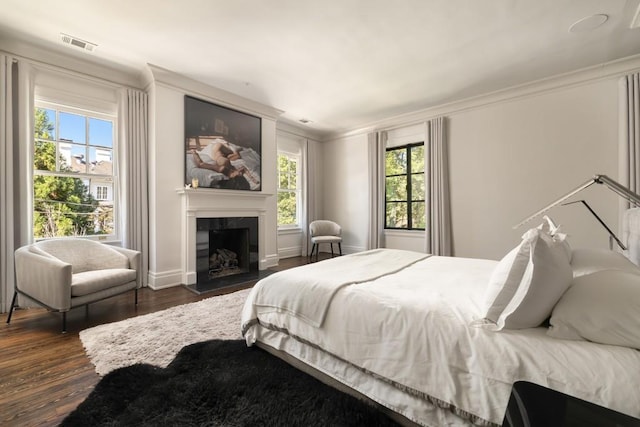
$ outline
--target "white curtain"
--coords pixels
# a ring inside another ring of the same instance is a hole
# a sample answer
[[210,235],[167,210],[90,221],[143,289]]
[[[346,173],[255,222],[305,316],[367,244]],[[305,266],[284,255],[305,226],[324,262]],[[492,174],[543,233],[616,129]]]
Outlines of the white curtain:
[[28,65],[10,56],[0,54],[0,312],[8,312],[14,292],[14,251],[19,247],[29,243],[29,223],[32,217],[29,210],[30,199],[28,195],[30,169],[28,165],[28,155],[31,148],[32,138],[31,113],[33,109],[33,89]]
[[300,227],[302,228],[302,246],[301,255],[306,257],[309,253],[310,240],[309,231],[309,223],[316,219],[315,214],[316,207],[315,200],[315,183],[313,179],[317,174],[314,160],[318,156],[316,144],[307,138],[302,145],[302,169],[303,173],[301,186],[302,190],[302,203]]
[[369,181],[370,185],[369,198],[369,216],[368,220],[369,224],[367,249],[375,249],[384,247],[385,192],[385,156],[387,136],[387,132],[368,133],[368,143]]
[[121,137],[119,163],[121,179],[122,198],[121,220],[123,231],[122,238],[124,247],[140,251],[142,260],[143,286],[146,286],[149,266],[149,234],[148,187],[148,99],[147,94],[141,91],[132,89],[123,89],[121,99],[120,121],[121,125],[120,133]]
[[[640,73],[634,73],[621,78],[619,82],[619,168],[619,179],[620,183],[626,186],[632,191],[638,193],[640,192]],[[621,210],[623,211],[629,208],[630,204],[625,200],[621,198]]]
[[425,251],[433,255],[452,256],[452,242],[449,179],[448,151],[444,116],[427,121],[425,131],[426,136],[425,147],[425,199],[426,207],[425,212],[426,222]]

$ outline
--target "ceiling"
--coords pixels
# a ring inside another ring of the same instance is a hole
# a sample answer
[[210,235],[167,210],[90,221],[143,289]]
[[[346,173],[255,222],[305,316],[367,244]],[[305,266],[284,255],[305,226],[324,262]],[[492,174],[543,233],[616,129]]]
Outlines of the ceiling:
[[[0,0],[0,37],[34,44],[50,51],[58,51],[141,74],[149,63],[284,111],[283,120],[302,126],[300,119],[311,120],[306,126],[317,132],[339,132],[362,128],[376,121],[629,56],[640,54],[640,30],[637,26],[639,0],[276,0],[69,0],[54,2],[47,0]],[[609,20],[591,31],[569,32],[571,24],[593,14],[606,14]],[[97,44],[92,53],[61,43],[60,32]]]

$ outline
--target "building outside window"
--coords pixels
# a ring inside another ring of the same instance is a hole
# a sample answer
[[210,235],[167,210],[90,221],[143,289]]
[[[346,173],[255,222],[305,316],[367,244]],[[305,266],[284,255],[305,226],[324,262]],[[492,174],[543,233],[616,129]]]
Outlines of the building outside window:
[[108,198],[108,187],[106,186],[96,186],[96,199],[99,200],[107,200]]
[[291,228],[299,226],[300,190],[299,188],[300,178],[300,156],[281,152],[278,155],[278,226],[284,228]]
[[387,148],[385,161],[385,229],[425,230],[425,189],[424,158],[424,143],[420,142],[397,147]]
[[33,188],[34,203],[33,222],[33,235],[35,239],[43,238],[72,236],[115,235],[114,184],[114,129],[115,117],[36,100],[34,127]]

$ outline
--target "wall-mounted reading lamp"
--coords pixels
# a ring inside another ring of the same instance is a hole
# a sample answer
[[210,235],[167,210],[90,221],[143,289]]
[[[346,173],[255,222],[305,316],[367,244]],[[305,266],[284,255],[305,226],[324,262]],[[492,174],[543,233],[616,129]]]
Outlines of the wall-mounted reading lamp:
[[[554,207],[595,183],[603,184],[608,188],[637,206],[640,206],[640,195],[637,194],[605,175],[595,175],[593,178],[571,191],[561,197],[544,208],[531,215],[512,228],[516,229]],[[612,239],[625,251],[626,248],[610,229],[584,200],[566,203],[567,204],[582,202],[585,206],[595,217],[598,221],[607,231]]]

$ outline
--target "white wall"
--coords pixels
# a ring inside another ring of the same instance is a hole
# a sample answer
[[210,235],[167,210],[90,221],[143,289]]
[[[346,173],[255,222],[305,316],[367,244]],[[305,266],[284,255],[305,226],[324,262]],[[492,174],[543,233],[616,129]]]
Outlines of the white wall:
[[[277,264],[276,178],[274,172],[276,168],[276,137],[275,118],[279,111],[202,84],[150,65],[149,87],[150,99],[150,189],[149,193],[150,229],[150,259],[149,286],[156,289],[181,284],[183,270],[181,249],[184,213],[182,203],[182,194],[178,192],[184,185],[184,96],[188,95],[262,117],[262,189],[265,211],[266,241],[260,243],[260,269]],[[211,198],[223,197],[225,207],[231,208],[228,196],[219,196],[221,190],[198,189],[202,192],[209,192]],[[247,197],[237,196],[242,199],[238,204],[244,204]]]
[[343,241],[342,245],[343,253],[351,253],[365,250],[367,242],[368,220],[368,194],[369,190],[368,169],[367,134],[362,134],[324,142],[321,145],[321,175],[324,185],[319,211],[322,219],[332,220],[341,225]]
[[[498,259],[517,244],[527,226],[513,231],[512,226],[598,173],[617,179],[618,168],[617,135],[617,76],[533,93],[510,99],[502,93],[503,101],[484,104],[476,99],[472,108],[445,110],[450,151],[453,239],[454,255],[464,257]],[[346,230],[348,244],[353,250],[363,246],[366,241],[367,201],[365,193],[368,187],[366,147],[365,133],[334,139],[322,145],[325,171],[324,215],[341,222]],[[549,215],[563,225],[573,245],[607,247],[608,241],[604,231],[581,205],[553,209]],[[580,193],[615,231],[618,227],[617,196],[598,185]],[[391,233],[387,237],[387,246],[421,250],[422,241],[413,234]],[[424,120],[434,117],[425,114]]]
[[[519,238],[528,227],[539,223],[539,219],[516,230],[511,227],[584,182],[597,173],[606,174],[617,180],[617,80],[610,79],[458,113],[451,114],[449,126],[451,166],[451,191],[455,255],[473,257],[500,258],[518,242]],[[554,208],[547,214],[563,225],[574,246],[607,246],[608,241],[600,227],[584,207],[576,206]],[[617,229],[617,196],[606,189],[595,187],[579,194],[580,198],[585,198],[613,229]]]

